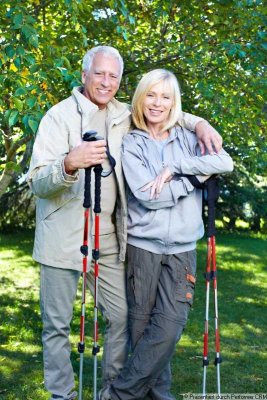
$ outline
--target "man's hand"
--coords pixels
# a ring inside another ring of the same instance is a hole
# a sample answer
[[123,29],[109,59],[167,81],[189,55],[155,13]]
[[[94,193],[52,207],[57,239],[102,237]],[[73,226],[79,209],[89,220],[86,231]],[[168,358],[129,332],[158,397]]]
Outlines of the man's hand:
[[210,155],[214,154],[214,152],[219,153],[222,147],[222,143],[223,141],[221,135],[206,121],[201,121],[196,124],[195,130],[198,141],[200,147],[201,153],[203,156],[206,152],[206,148],[208,151]]
[[163,188],[164,183],[168,182],[172,179],[173,175],[168,167],[165,167],[161,172],[155,179],[144,186],[141,190],[143,192],[151,188],[150,193],[150,200],[156,199],[160,197],[159,196]]
[[98,164],[102,164],[107,157],[106,152],[106,140],[98,140],[90,142],[83,141],[77,146],[71,150],[69,154],[65,157],[64,161],[64,165],[65,171],[68,175],[71,175],[78,169],[86,168]]

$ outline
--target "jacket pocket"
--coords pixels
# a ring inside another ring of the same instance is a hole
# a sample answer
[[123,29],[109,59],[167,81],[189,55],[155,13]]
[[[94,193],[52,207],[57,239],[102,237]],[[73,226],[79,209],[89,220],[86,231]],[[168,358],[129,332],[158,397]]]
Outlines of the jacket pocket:
[[71,200],[76,197],[77,197],[70,188],[65,190],[54,198],[46,199],[39,198],[37,202],[36,220],[37,224],[46,219],[50,215],[56,211],[61,208]]

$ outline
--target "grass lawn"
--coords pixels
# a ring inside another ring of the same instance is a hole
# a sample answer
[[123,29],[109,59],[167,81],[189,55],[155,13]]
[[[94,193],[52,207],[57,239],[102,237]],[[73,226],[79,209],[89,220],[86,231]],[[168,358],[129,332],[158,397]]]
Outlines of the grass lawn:
[[[266,240],[242,235],[221,235],[217,237],[219,323],[221,339],[221,352],[223,359],[221,366],[221,385],[222,393],[267,393],[267,380],[266,289],[267,251]],[[16,234],[0,235],[0,399],[46,400],[50,397],[44,389],[42,369],[41,326],[39,307],[39,267],[31,259],[33,236],[32,231]],[[183,393],[202,393],[202,357],[205,302],[205,281],[202,275],[205,269],[206,239],[198,245],[198,279],[195,300],[185,332],[176,350],[172,365],[173,373],[173,393],[178,400]],[[88,297],[86,329],[87,333],[87,344],[84,367],[84,400],[92,399],[92,376],[93,368],[91,354],[91,341],[93,314],[92,299]],[[214,339],[213,302],[211,297],[209,334],[210,340],[210,364],[208,368],[207,383],[209,393],[216,393],[216,370],[213,365],[214,355]],[[76,344],[79,340],[79,325],[81,294],[79,293],[76,301],[71,340],[73,347],[72,359],[75,372],[78,377],[79,367],[79,357]],[[103,333],[104,324],[100,320],[100,329]],[[99,362],[99,380],[101,371]]]

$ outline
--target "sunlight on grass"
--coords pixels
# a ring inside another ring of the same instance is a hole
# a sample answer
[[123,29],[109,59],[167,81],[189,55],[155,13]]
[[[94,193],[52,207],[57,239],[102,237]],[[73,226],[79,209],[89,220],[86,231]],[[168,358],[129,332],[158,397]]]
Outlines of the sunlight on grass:
[[267,304],[267,301],[266,296],[262,295],[264,296],[261,298],[250,298],[246,296],[240,296],[236,297],[236,300],[240,301],[241,303],[246,304],[262,305]]
[[[254,271],[254,265],[257,264],[257,272],[260,272],[259,268],[262,270],[266,269],[266,263],[260,256],[254,255],[248,255],[244,252],[231,251],[231,249],[227,248],[218,247],[217,252],[217,265],[224,269],[229,270],[238,270],[245,271],[253,273]],[[229,253],[232,253],[230,261],[229,259]],[[243,261],[238,261],[241,259]]]
[[180,342],[179,343],[178,352],[180,347],[184,347],[197,348],[202,346],[202,339],[203,333],[201,330],[199,333],[199,340],[195,340],[193,344],[192,342],[192,338],[191,336],[184,333],[181,338]]
[[[266,274],[267,246],[262,237],[258,239],[240,235],[220,234],[217,239],[218,288],[221,346],[223,361],[221,370],[223,390],[232,394],[238,389],[242,393],[266,392],[263,365],[267,362],[266,347],[266,323],[263,311],[266,303]],[[0,381],[0,400],[47,400],[49,396],[45,390],[43,382],[41,331],[42,327],[39,306],[39,266],[31,259],[32,237],[18,234],[2,239],[4,245],[0,252]],[[176,399],[180,399],[180,393],[201,391],[202,375],[202,363],[205,297],[205,279],[200,277],[205,268],[206,248],[206,240],[204,239],[198,243],[199,255],[199,280],[196,290],[196,300],[181,340],[177,346],[172,363],[173,375],[173,392]],[[92,374],[93,368],[92,345],[93,321],[93,299],[88,290],[86,301],[86,319],[85,384],[85,399],[92,398]],[[79,372],[79,355],[77,348],[79,338],[81,303],[81,282],[75,303],[71,337],[72,359],[76,382]],[[213,364],[215,354],[213,297],[211,293],[209,337],[209,350],[210,364]],[[98,355],[99,387],[101,386],[101,357],[103,353],[104,324],[99,312],[99,341],[102,352]],[[211,365],[208,370],[210,392],[215,391],[214,382],[216,375],[215,367]],[[17,379],[14,383],[14,373]]]
[[[258,288],[265,289],[263,288],[267,289],[267,281],[265,275],[267,274],[254,273],[256,274],[250,275],[252,276],[247,279],[246,278],[246,282],[250,285],[254,286]],[[266,295],[267,293],[265,293],[265,297]],[[265,298],[266,300],[266,297]]]
[[[240,248],[240,252],[239,250],[236,246],[232,246],[219,244],[217,242],[217,253],[220,254],[227,254],[231,253],[233,256],[237,258],[241,256],[245,256],[246,254],[246,252],[244,248]],[[254,254],[248,253],[247,255],[250,261],[251,260],[260,260],[260,256],[256,254]]]
[[244,333],[244,329],[237,323],[230,323],[226,325],[225,325],[220,329],[221,333],[224,337],[239,339],[244,339],[245,335]]

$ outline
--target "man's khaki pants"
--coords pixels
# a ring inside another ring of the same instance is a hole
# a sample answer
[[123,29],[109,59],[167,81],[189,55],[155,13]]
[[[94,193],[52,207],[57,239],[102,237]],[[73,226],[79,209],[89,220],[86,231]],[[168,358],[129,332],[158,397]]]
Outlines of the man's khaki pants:
[[[70,328],[73,312],[73,304],[76,297],[78,282],[81,275],[80,271],[56,268],[49,266],[41,265],[41,282],[40,295],[43,326],[42,340],[43,344],[45,387],[53,394],[64,396],[74,387],[74,377],[73,370],[70,360],[70,345],[69,338]],[[107,322],[106,329],[102,369],[104,385],[108,384],[116,377],[126,360],[128,352],[128,338],[127,305],[125,287],[125,273],[124,264],[118,260],[118,246],[115,234],[100,236],[99,283],[98,292],[100,308]],[[94,283],[93,270],[87,274],[87,282],[92,292]]]

